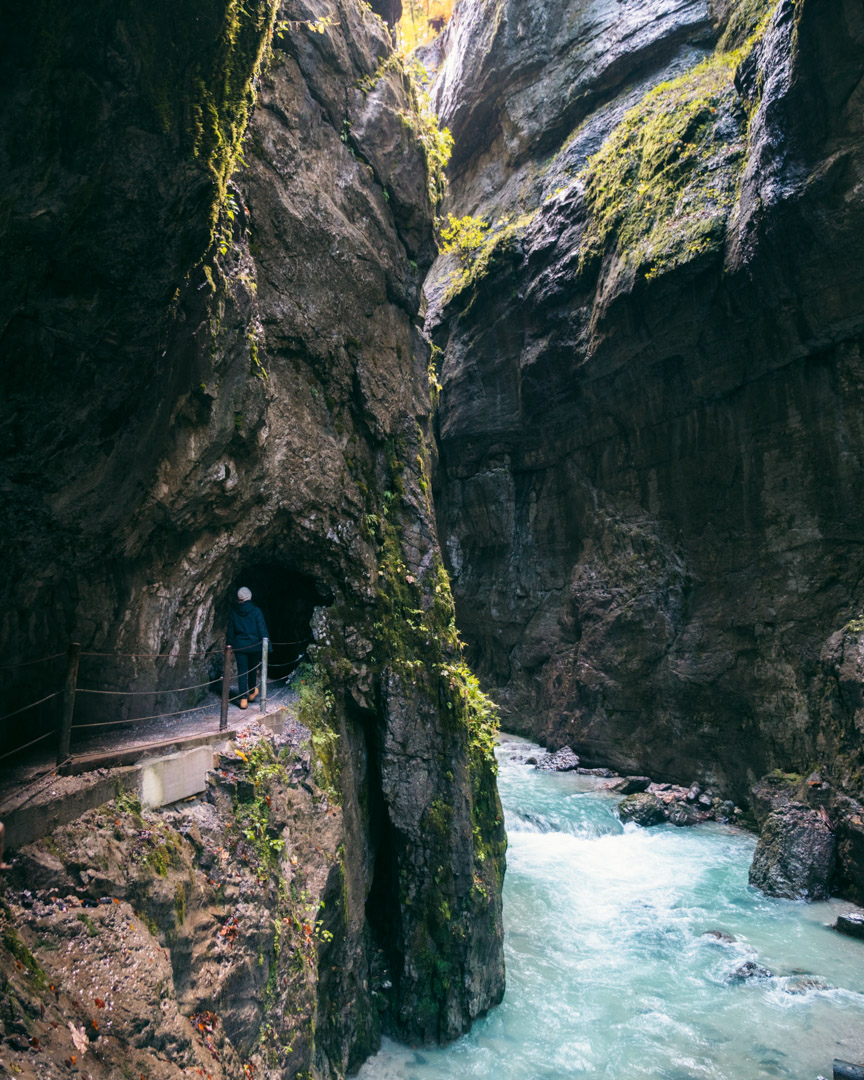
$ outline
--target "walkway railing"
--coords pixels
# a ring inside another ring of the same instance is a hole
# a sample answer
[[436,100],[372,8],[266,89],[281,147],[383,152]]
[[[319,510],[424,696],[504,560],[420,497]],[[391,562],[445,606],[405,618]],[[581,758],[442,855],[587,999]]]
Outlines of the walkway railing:
[[[56,740],[56,767],[68,766],[72,759],[70,752],[72,731],[104,727],[112,727],[208,711],[214,706],[208,704],[127,719],[87,723],[73,723],[77,695],[84,694],[130,698],[186,693],[211,687],[222,681],[219,731],[227,730],[229,704],[247,695],[239,693],[232,696],[230,692],[231,657],[234,650],[226,645],[223,657],[223,675],[205,682],[174,688],[151,690],[113,690],[78,685],[79,664],[82,657],[147,659],[178,658],[176,653],[127,653],[83,652],[79,643],[71,643],[67,651],[11,665],[0,665],[0,672],[33,666],[66,657],[66,668],[64,685],[39,699],[1,716],[0,724],[58,697],[63,698],[59,721],[55,729],[50,729],[35,738],[0,755],[0,761],[25,750],[53,736]],[[266,638],[262,640],[260,661],[248,669],[249,676],[261,671],[259,709],[264,714],[267,706],[267,679],[272,671],[290,669],[277,679],[287,679],[306,657],[306,649],[294,660],[279,664],[269,664],[270,646],[286,647],[309,644],[311,637],[288,642],[271,642]],[[213,652],[189,652],[187,657],[213,657]]]

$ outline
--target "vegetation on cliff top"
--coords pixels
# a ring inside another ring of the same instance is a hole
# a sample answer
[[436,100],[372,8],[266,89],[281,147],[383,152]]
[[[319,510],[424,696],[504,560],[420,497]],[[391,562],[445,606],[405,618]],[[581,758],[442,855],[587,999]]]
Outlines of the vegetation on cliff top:
[[454,0],[427,0],[421,5],[420,0],[407,0],[403,6],[403,14],[396,26],[396,36],[399,47],[408,52],[431,43],[449,21],[453,14]]
[[458,220],[449,215],[448,224],[442,232],[443,251],[457,253],[461,265],[451,272],[442,300],[447,304],[480,281],[509,253],[517,253],[520,239],[539,211],[535,210],[515,217],[504,216],[491,225],[482,219],[468,216]]

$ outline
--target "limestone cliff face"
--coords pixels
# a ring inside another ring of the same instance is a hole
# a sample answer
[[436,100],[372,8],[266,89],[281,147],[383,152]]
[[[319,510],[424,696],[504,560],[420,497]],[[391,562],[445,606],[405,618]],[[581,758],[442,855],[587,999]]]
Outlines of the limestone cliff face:
[[436,83],[442,118],[456,133],[452,213],[481,216],[491,229],[440,259],[430,279],[431,327],[444,353],[440,418],[439,527],[451,570],[461,625],[475,661],[507,709],[505,724],[557,746],[567,743],[591,762],[677,781],[705,780],[744,801],[754,780],[774,767],[799,772],[820,761],[836,785],[854,795],[861,791],[857,618],[864,602],[859,564],[864,488],[864,278],[858,252],[864,232],[863,21],[860,5],[845,0],[748,3],[527,4],[504,0],[482,21],[461,5],[445,40]]
[[[339,946],[352,992],[337,1004],[323,991],[317,1007],[330,1018],[324,1058],[295,1065],[340,1074],[375,1047],[382,1029],[413,1040],[455,1037],[503,993],[500,909],[504,838],[482,711],[461,657],[431,509],[428,352],[416,328],[421,279],[433,256],[429,125],[378,16],[350,0],[335,5],[214,2],[197,14],[106,1],[81,16],[48,3],[16,15],[7,41],[10,93],[3,96],[4,166],[12,195],[3,220],[9,287],[3,291],[4,587],[0,640],[9,665],[62,650],[70,639],[105,657],[85,657],[81,685],[144,690],[200,683],[217,672],[229,596],[252,574],[294,638],[312,635],[321,782],[340,795],[347,910]],[[187,705],[187,700],[143,696],[116,707],[82,695],[75,722],[114,720]],[[4,672],[4,702],[11,708],[54,690],[62,674],[48,665]],[[54,722],[50,706],[27,720],[33,733]],[[370,994],[386,981],[392,988],[380,1009]]]

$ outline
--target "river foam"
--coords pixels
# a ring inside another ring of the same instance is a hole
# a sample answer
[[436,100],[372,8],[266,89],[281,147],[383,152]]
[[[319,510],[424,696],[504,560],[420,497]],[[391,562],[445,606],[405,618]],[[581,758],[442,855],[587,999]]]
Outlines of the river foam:
[[[829,925],[849,905],[838,901],[809,905],[767,898],[746,883],[755,838],[735,828],[712,823],[689,829],[622,827],[614,812],[618,799],[592,777],[541,773],[520,761],[534,745],[507,736],[499,748],[499,783],[510,845],[504,903],[508,987],[503,1003],[451,1047],[414,1050],[389,1042],[360,1070],[360,1080],[441,1080],[467,1076],[500,1080],[563,1080],[570,1077],[603,1077],[612,1080],[811,1080],[830,1071],[833,1057],[864,1061],[864,943],[837,935]],[[770,972],[772,977],[743,979],[735,973],[749,961]]]

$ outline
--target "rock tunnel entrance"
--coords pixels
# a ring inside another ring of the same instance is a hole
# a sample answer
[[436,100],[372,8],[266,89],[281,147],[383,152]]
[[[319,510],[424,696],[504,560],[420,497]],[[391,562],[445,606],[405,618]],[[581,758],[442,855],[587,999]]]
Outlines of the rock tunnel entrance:
[[234,578],[231,591],[232,601],[241,585],[251,589],[253,602],[262,610],[273,646],[268,665],[270,678],[276,680],[285,678],[295,670],[311,639],[310,623],[314,607],[327,601],[313,578],[276,564],[256,563],[245,567]]

